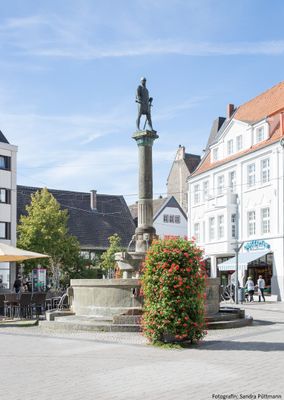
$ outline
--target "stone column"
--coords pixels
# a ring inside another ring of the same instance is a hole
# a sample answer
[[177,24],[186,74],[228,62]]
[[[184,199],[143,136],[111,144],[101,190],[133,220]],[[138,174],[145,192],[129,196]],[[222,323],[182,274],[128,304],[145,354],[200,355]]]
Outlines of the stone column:
[[138,225],[135,232],[136,247],[135,252],[146,252],[148,247],[151,243],[156,234],[153,224],[153,188],[152,165],[152,148],[154,140],[159,137],[155,131],[144,130],[135,132],[132,137],[137,142],[139,154],[139,189],[138,212]]

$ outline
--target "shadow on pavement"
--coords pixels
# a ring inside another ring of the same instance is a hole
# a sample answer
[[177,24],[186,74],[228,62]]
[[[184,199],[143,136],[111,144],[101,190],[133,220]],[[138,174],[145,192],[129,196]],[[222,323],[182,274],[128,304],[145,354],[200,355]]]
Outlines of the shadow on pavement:
[[279,351],[284,351],[284,343],[276,342],[257,342],[253,341],[249,342],[229,341],[209,341],[207,342],[203,342],[198,345],[187,347],[190,348],[195,348],[199,350],[224,350],[233,351],[237,350],[246,351],[260,351],[264,352]]

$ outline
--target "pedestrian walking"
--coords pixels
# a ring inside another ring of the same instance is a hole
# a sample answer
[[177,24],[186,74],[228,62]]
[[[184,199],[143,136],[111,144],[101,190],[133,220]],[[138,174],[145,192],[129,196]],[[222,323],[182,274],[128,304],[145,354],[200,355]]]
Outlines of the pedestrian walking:
[[261,298],[262,296],[264,303],[265,301],[264,291],[265,285],[265,281],[262,276],[263,275],[259,275],[259,279],[257,281],[258,292],[259,298],[259,302],[261,302]]
[[254,283],[252,279],[253,278],[249,276],[245,285],[246,289],[247,288],[249,296],[249,302],[253,302],[253,298],[255,287]]

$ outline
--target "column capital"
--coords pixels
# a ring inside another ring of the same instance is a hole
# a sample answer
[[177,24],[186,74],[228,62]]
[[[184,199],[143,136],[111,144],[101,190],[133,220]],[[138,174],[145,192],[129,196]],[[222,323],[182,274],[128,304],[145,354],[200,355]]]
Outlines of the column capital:
[[159,138],[156,131],[144,130],[139,130],[141,131],[136,131],[132,136],[133,139],[136,140],[138,146],[152,146],[155,139]]

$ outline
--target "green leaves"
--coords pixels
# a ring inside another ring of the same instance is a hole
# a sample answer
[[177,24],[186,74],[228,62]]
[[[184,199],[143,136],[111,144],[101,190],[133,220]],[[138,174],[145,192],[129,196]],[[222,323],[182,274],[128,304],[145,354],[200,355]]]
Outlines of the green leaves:
[[178,340],[190,339],[191,340],[199,340],[204,336],[205,332],[204,300],[205,284],[205,268],[201,260],[202,252],[192,241],[187,241],[183,239],[167,239],[153,242],[147,253],[143,272],[142,283],[142,287],[145,297],[143,323],[143,327],[144,333],[152,342],[159,341],[165,334],[169,334]]
[[124,249],[122,248],[121,243],[121,238],[117,235],[119,234],[114,234],[108,238],[110,246],[109,247],[101,256],[101,258],[100,267],[105,271],[112,277],[115,267],[116,262],[115,259],[115,253],[120,252]]
[[[27,216],[21,216],[20,223],[18,226],[18,238],[17,245],[21,248],[42,253],[48,254],[51,258],[40,260],[41,266],[46,267],[55,280],[58,280],[58,272],[61,271],[61,276],[68,275],[71,269],[76,267],[80,253],[80,248],[78,239],[68,233],[68,214],[67,210],[61,210],[59,204],[49,191],[45,188],[31,195],[31,202],[26,208],[27,212]],[[25,269],[29,271],[39,263],[37,260],[25,262]]]

